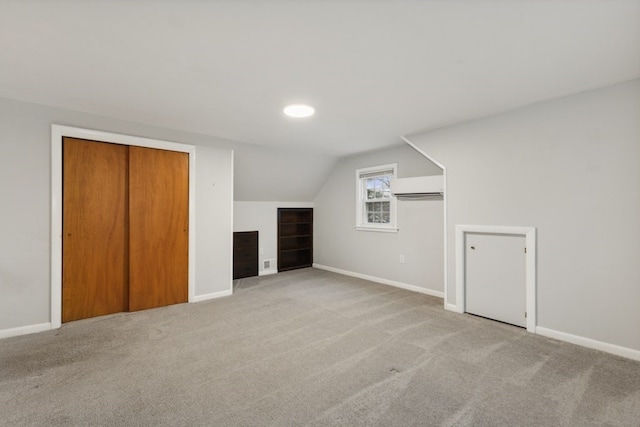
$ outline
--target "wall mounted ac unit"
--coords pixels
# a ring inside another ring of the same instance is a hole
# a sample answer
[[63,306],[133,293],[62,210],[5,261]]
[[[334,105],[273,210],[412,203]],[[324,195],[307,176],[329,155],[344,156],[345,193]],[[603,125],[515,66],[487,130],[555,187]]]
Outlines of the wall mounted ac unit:
[[442,198],[444,191],[444,180],[442,175],[436,175],[432,176],[428,176],[403,178],[397,178],[391,181],[391,191],[393,195],[399,198],[410,199],[427,199]]

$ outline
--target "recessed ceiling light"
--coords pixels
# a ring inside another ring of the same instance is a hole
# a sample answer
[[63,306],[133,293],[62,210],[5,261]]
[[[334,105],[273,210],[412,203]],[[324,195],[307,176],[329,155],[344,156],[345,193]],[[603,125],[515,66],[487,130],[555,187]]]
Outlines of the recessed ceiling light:
[[314,114],[315,110],[314,108],[308,105],[300,104],[293,104],[295,105],[290,105],[284,108],[284,114],[290,117],[301,118],[308,117]]

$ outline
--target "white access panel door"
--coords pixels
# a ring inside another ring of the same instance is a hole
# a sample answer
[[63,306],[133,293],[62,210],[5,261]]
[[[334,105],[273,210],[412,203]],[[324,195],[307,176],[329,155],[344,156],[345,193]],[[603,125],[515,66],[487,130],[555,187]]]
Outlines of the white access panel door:
[[526,255],[525,251],[526,243],[525,236],[517,235],[481,233],[467,233],[465,241],[465,311],[471,313],[522,327],[526,327]]

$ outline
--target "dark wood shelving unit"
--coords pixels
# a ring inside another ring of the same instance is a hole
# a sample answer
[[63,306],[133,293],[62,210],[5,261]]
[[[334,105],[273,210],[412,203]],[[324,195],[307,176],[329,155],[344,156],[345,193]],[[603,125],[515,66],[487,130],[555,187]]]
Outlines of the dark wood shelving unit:
[[258,276],[258,231],[248,231],[246,232],[233,232],[233,279],[238,279],[247,277]]
[[278,271],[284,271],[312,266],[313,260],[313,208],[278,208]]

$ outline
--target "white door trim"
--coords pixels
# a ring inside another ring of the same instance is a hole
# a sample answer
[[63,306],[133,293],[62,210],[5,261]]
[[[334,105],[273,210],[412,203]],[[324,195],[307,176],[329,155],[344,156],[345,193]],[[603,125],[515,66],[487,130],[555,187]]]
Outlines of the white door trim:
[[466,280],[465,273],[466,269],[465,250],[466,233],[483,233],[494,234],[523,235],[526,239],[526,277],[525,281],[526,309],[527,313],[526,324],[526,330],[535,334],[536,328],[536,232],[535,227],[515,227],[495,226],[473,225],[456,225],[455,229],[456,249],[456,305],[457,311],[462,313],[466,311],[465,300],[465,292]]
[[62,303],[62,160],[62,137],[70,137],[126,145],[169,150],[188,153],[189,159],[189,219],[188,288],[188,302],[195,302],[195,184],[196,180],[195,169],[195,146],[191,145],[132,136],[66,126],[56,125],[52,125],[51,140],[52,144],[51,209],[51,305],[50,317],[52,330],[61,327]]

